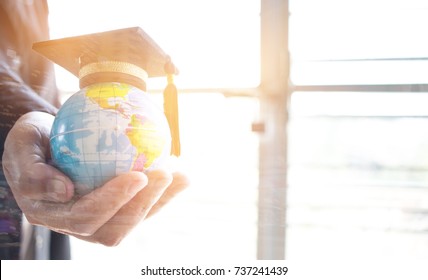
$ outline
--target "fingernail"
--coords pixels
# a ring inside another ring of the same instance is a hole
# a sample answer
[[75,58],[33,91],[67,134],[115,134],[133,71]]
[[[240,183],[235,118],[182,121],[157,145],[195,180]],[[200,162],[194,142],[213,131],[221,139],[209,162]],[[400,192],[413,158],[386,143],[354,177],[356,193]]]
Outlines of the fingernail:
[[134,195],[140,191],[145,185],[143,181],[139,180],[134,180],[130,182],[128,186],[127,191],[129,194]]
[[66,195],[66,186],[64,182],[60,179],[56,178],[50,179],[47,185],[47,196],[55,200],[61,200],[65,199]]

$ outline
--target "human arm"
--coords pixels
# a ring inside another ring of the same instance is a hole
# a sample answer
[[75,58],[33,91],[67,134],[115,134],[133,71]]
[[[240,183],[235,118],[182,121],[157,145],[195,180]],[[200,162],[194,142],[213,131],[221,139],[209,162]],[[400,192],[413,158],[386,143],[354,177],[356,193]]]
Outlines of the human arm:
[[158,210],[180,191],[187,187],[188,181],[184,175],[177,173],[173,174],[159,170],[148,173],[132,172],[118,176],[101,187],[82,197],[76,198],[74,194],[74,187],[70,179],[52,166],[48,164],[50,160],[49,147],[49,133],[54,117],[50,114],[39,112],[33,112],[24,115],[18,120],[10,132],[6,140],[3,161],[5,175],[18,204],[30,223],[45,226],[55,231],[71,235],[86,241],[101,243],[108,246],[117,245],[140,221]]
[[[32,51],[31,47],[34,42],[48,39],[48,12],[46,0],[34,1],[29,5],[23,1],[11,1],[0,1],[0,159],[3,154],[3,166],[8,183],[19,206],[31,223],[45,226],[56,231],[66,233],[93,242],[98,242],[108,245],[113,245],[120,241],[133,226],[148,213],[160,208],[179,188],[175,187],[182,177],[159,171],[148,174],[134,173],[120,176],[89,195],[78,199],[74,195],[74,187],[70,180],[59,171],[49,164],[50,159],[48,138],[53,119],[59,105],[55,84],[52,65],[43,58]],[[123,224],[118,223],[126,216],[128,220]],[[172,186],[168,187],[173,177]],[[105,238],[108,234],[110,239]]]

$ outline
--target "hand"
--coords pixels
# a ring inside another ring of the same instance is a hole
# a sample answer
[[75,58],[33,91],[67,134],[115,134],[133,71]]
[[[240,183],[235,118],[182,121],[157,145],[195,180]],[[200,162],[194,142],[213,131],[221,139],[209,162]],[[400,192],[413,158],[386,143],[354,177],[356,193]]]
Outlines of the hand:
[[156,212],[178,193],[187,187],[189,183],[186,177],[179,173],[172,174],[159,170],[150,172],[146,175],[140,172],[131,172],[120,175],[85,196],[79,197],[74,196],[74,185],[68,177],[48,163],[50,159],[49,140],[49,134],[55,116],[39,112],[32,112],[26,114],[19,119],[9,133],[5,143],[5,150],[3,156],[3,167],[5,176],[19,206],[30,223],[47,227],[55,231],[71,235],[84,240],[111,246],[115,246],[142,220]]

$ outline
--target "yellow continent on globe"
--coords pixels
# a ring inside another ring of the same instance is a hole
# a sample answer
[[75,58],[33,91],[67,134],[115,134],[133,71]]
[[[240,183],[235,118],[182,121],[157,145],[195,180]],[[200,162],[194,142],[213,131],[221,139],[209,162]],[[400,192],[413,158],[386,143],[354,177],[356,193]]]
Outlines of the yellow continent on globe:
[[165,139],[159,135],[159,133],[156,128],[156,125],[148,121],[143,120],[141,115],[133,114],[130,116],[125,114],[125,110],[122,106],[127,100],[127,96],[130,89],[130,86],[126,84],[116,83],[111,83],[107,84],[98,84],[88,87],[86,94],[87,97],[98,104],[101,108],[106,109],[114,110],[123,116],[130,120],[125,134],[137,151],[137,155],[134,157],[132,170],[144,170],[150,167],[155,159],[162,154],[165,143]]
[[[141,170],[141,163],[145,164],[144,165],[144,169],[150,167],[154,160],[162,154],[163,148],[165,146],[165,142],[163,137],[158,137],[156,127],[152,123],[146,122],[144,124],[139,120],[137,115],[131,115],[131,121],[128,127],[126,134],[130,141],[133,146],[136,147],[138,156],[134,160],[134,165],[133,170]],[[142,138],[145,141],[141,141]]]
[[88,87],[86,92],[86,96],[98,104],[101,108],[106,109],[111,109],[116,110],[120,104],[118,100],[122,99],[122,101],[126,101],[128,93],[130,89],[129,85],[125,84],[117,83],[110,83],[106,84],[98,84]]

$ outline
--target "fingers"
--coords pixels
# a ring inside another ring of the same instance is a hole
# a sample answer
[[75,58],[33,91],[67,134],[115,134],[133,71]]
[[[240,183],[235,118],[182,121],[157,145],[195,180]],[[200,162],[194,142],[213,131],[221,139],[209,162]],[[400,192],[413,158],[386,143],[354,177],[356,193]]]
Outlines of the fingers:
[[169,173],[158,170],[147,174],[147,178],[143,173],[133,172],[119,176],[112,180],[102,187],[97,189],[76,201],[65,204],[36,201],[37,205],[32,206],[38,210],[32,213],[39,218],[29,222],[35,223],[35,221],[44,219],[45,225],[56,231],[72,235],[83,240],[100,243],[109,246],[115,246],[143,219],[150,213],[150,215],[157,211],[177,194],[188,186],[188,180],[184,175],[177,173],[173,176]]
[[172,179],[171,174],[158,170],[147,173],[148,181],[148,185],[143,189],[125,205],[104,225],[91,237],[84,239],[89,241],[96,240],[101,243],[108,246],[114,246],[120,243],[121,240],[137,225],[140,220],[144,218],[153,206],[160,198],[171,183]]
[[101,187],[75,201],[65,204],[34,200],[32,215],[28,221],[44,225],[54,230],[60,231],[64,233],[80,235],[81,236],[91,236],[101,227],[114,217],[120,209],[136,196],[147,184],[147,177],[143,174],[139,172],[132,172],[118,176]]
[[188,187],[190,184],[189,179],[183,174],[177,172],[173,174],[173,181],[153,207],[151,208],[149,213],[148,213],[147,217],[151,217],[152,215],[156,213],[166,204],[178,194]]
[[47,164],[41,163],[36,163],[31,165],[29,169],[25,170],[21,175],[18,192],[30,199],[37,200],[44,200],[56,202],[67,202],[74,196],[74,186],[71,180],[61,172],[55,168]]

